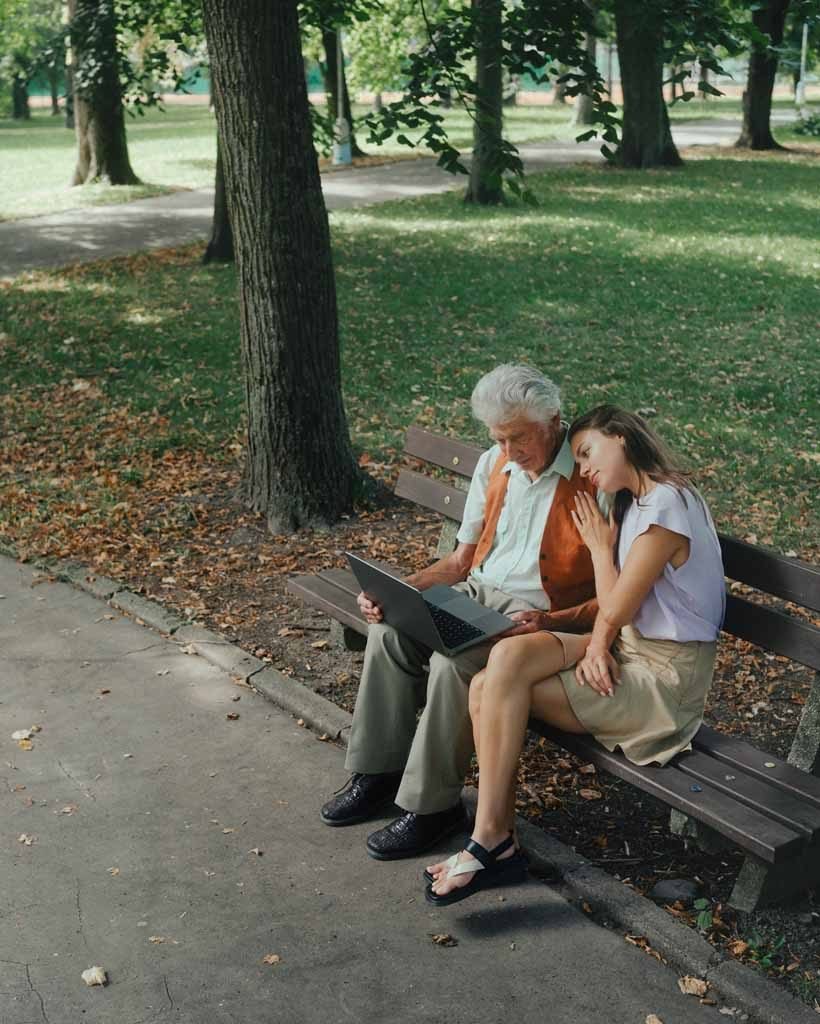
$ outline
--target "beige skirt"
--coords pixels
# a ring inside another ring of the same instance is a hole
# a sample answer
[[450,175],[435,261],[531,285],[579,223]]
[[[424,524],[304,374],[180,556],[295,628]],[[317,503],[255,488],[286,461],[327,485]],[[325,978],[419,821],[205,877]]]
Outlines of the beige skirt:
[[588,686],[579,686],[573,668],[564,669],[559,675],[572,710],[582,725],[610,752],[618,747],[631,762],[640,765],[656,762],[663,765],[679,752],[691,749],[691,740],[701,725],[706,698],[712,681],[716,649],[716,642],[682,642],[644,638],[632,625],[621,629],[612,652],[621,669],[620,684],[615,686],[613,697],[602,696]]

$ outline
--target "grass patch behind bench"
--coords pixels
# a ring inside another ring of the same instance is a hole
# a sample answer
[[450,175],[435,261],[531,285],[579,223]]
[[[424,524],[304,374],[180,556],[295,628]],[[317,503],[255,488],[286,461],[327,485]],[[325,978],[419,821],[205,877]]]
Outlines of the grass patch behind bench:
[[[683,171],[635,174],[583,166],[558,169],[532,180],[541,206],[481,210],[465,207],[454,194],[331,215],[342,327],[345,395],[353,437],[364,461],[389,476],[402,433],[414,421],[458,435],[482,438],[468,412],[468,396],[477,376],[501,361],[531,361],[562,384],[568,416],[606,399],[646,411],[663,435],[690,459],[722,529],[812,559],[817,555],[818,326],[817,167],[810,157],[779,154],[763,158],[692,159]],[[171,544],[191,523],[178,497],[193,487],[228,487],[235,478],[243,416],[234,269],[199,266],[197,246],[57,272],[29,274],[0,289],[0,535],[33,552],[83,556],[92,550],[105,568],[109,537],[120,537],[115,566],[150,535],[150,545]],[[162,490],[155,526],[145,527],[145,494]]]

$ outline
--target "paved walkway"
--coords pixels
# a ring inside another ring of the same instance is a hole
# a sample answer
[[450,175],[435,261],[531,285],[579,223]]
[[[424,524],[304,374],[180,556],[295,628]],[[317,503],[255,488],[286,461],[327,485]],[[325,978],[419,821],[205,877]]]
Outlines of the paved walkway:
[[[390,1022],[394,1024],[541,1024],[546,1020],[584,1024],[643,1024],[652,1012],[666,1024],[716,1024],[723,1016],[678,991],[677,974],[591,921],[542,882],[477,896],[457,908],[431,909],[422,898],[421,861],[378,863],[364,853],[367,825],[334,831],[319,822],[317,805],[345,776],[341,749],[327,744],[217,669],[71,586],[39,580],[32,570],[0,556],[0,994],[2,1024],[173,1024]],[[106,988],[86,988],[80,973],[96,964],[110,977]],[[30,751],[21,750],[10,734],[37,724]],[[453,949],[434,944],[431,935],[448,933],[458,941]],[[282,958],[276,966],[262,963],[270,953]]]
[[[179,245],[209,236],[213,209],[213,189],[201,189],[120,204],[84,208],[39,217],[0,223],[0,280],[30,269],[59,266],[148,249]],[[418,159],[371,167],[329,171],[322,176],[326,205],[332,210],[415,196],[433,194],[464,187],[464,176],[453,176],[437,167],[434,159]],[[528,174],[553,166],[581,161],[600,162],[599,141],[580,143],[558,141],[522,145],[520,149]],[[678,146],[732,144],[739,134],[740,122],[731,119],[683,123],[672,130]]]

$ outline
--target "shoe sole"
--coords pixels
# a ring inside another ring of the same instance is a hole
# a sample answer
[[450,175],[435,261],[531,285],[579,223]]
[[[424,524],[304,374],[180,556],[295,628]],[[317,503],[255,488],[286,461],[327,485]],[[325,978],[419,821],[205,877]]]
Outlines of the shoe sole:
[[325,824],[331,827],[344,827],[369,821],[376,817],[384,811],[395,807],[394,801],[395,797],[390,797],[371,809],[366,813],[346,818],[342,820],[338,820],[327,818],[324,814],[320,812],[321,821]]
[[476,872],[473,879],[466,886],[453,890],[445,896],[440,897],[433,893],[430,884],[425,889],[425,898],[431,905],[440,907],[447,906],[460,902],[478,892],[521,884],[526,881],[528,874],[526,865],[520,864],[515,866],[514,870],[495,872],[486,875],[481,871]]
[[465,817],[437,835],[433,840],[422,846],[418,846],[413,849],[387,853],[373,850],[370,846],[366,847],[368,854],[375,859],[385,861],[413,858],[426,852],[433,848],[443,840],[469,827],[469,818]]

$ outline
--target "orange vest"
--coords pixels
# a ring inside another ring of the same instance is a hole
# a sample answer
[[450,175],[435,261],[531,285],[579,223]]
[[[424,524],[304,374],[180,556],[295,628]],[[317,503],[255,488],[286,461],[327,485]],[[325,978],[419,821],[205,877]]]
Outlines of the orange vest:
[[[550,601],[550,610],[555,611],[581,604],[595,596],[594,573],[590,554],[573,522],[570,514],[574,509],[574,495],[581,490],[595,496],[597,490],[589,481],[581,477],[577,464],[569,481],[561,474],[546,523],[539,554],[542,585]],[[491,550],[498,522],[504,503],[509,477],[503,470],[508,460],[501,454],[491,470],[486,493],[484,523],[472,563],[473,570],[482,564]]]

